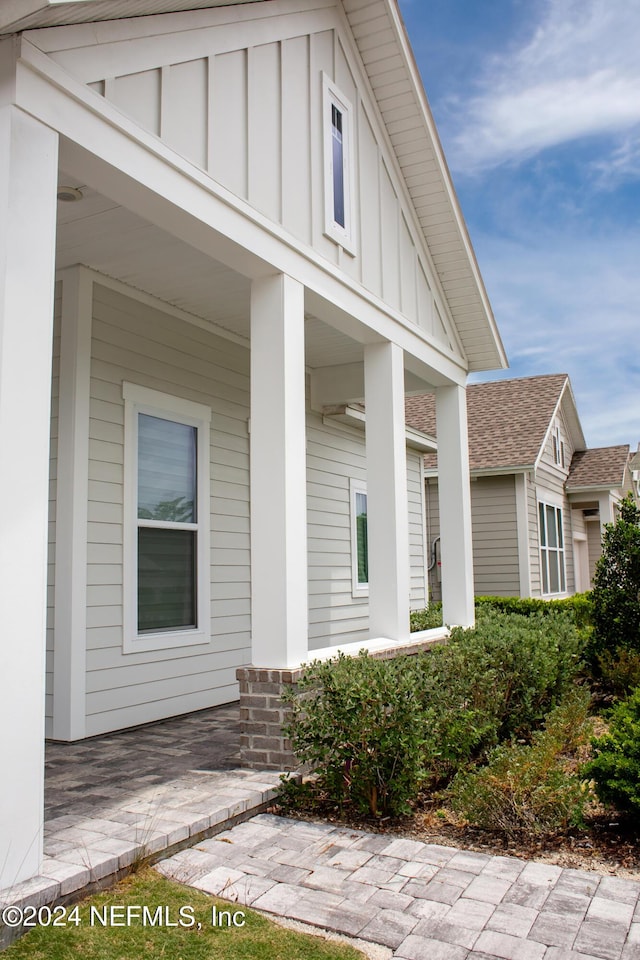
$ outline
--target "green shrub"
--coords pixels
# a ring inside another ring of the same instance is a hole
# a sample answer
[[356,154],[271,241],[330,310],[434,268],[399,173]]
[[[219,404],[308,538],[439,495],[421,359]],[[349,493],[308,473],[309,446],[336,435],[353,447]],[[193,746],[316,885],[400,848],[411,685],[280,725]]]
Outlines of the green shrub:
[[583,775],[593,779],[597,795],[603,802],[614,804],[620,811],[640,812],[640,686],[627,699],[620,702],[612,709],[610,727],[608,733],[592,742],[594,754],[592,760],[583,768]]
[[582,643],[571,616],[559,611],[533,612],[526,616],[486,608],[479,610],[476,627],[469,630],[453,629],[448,645],[432,650],[423,660],[423,681],[422,694],[436,712],[428,734],[429,766],[435,779],[446,779],[472,759],[480,757],[499,742],[512,736],[528,737],[565,692],[580,668]]
[[330,800],[337,803],[354,803],[358,809],[374,815],[404,813],[417,793],[423,774],[422,760],[424,737],[429,721],[429,710],[417,692],[420,688],[418,658],[402,656],[392,660],[377,659],[362,652],[355,659],[341,655],[335,661],[313,662],[306,671],[297,691],[291,690],[282,698],[292,706],[292,720],[284,729],[299,760],[318,774]]
[[598,656],[597,667],[597,673],[605,689],[617,699],[625,699],[636,687],[640,686],[640,651],[632,651],[619,647],[614,653],[607,651]]
[[587,786],[580,777],[570,769],[570,757],[588,742],[592,726],[587,717],[589,693],[577,687],[549,716],[543,729],[534,733],[530,746],[514,743],[499,746],[490,754],[487,765],[475,771],[459,773],[450,786],[448,796],[453,809],[471,823],[484,829],[496,830],[513,835],[525,830],[534,834],[557,833],[582,822],[584,807],[589,795]]
[[441,602],[433,602],[425,609],[411,612],[410,617],[410,628],[411,632],[421,631],[436,628],[442,626],[442,606]]
[[600,658],[604,656],[615,659],[620,656],[620,651],[625,650],[640,654],[640,511],[630,493],[621,503],[620,514],[615,523],[606,525],[602,540],[602,554],[597,563],[592,594],[593,602],[593,633],[589,648],[590,663],[596,675],[600,674]]
[[504,597],[498,596],[479,596],[475,598],[476,611],[480,612],[487,608],[500,610],[504,612],[520,614],[526,616],[534,614],[546,614],[561,611],[567,612],[572,615],[577,628],[582,629],[590,627],[592,616],[592,600],[591,593],[587,592],[556,600],[548,600],[537,598]]

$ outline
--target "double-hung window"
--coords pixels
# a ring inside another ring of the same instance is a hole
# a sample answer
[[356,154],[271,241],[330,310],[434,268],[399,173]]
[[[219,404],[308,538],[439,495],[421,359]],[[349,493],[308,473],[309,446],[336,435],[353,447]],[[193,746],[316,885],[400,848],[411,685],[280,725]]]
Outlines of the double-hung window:
[[564,594],[566,588],[564,540],[563,527],[563,512],[560,507],[541,502],[539,502],[539,520],[540,548],[542,579],[542,595]]
[[210,636],[209,615],[209,432],[211,411],[208,407],[124,382],[125,420],[124,616],[124,650],[130,652],[207,642]]
[[366,486],[361,481],[351,480],[350,485],[351,515],[351,545],[352,567],[352,593],[354,597],[368,595],[368,542],[367,497]]
[[351,253],[355,254],[353,205],[354,187],[353,138],[352,132],[353,111],[349,102],[332,83],[327,76],[323,74],[324,157],[325,207],[325,234]]

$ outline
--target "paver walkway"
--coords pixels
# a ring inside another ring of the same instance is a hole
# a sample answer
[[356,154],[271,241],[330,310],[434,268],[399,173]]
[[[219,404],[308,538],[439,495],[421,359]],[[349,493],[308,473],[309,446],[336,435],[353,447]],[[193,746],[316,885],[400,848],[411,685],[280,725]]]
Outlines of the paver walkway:
[[239,709],[236,703],[145,726],[70,744],[50,743],[46,745],[45,790],[44,859],[40,876],[0,891],[0,905],[47,905],[71,894],[76,894],[92,883],[117,875],[138,859],[160,854],[186,842],[194,842],[230,821],[260,811],[274,796],[280,780],[277,771],[258,772],[239,768]]
[[156,866],[162,874],[220,897],[392,948],[398,960],[632,960],[640,960],[640,882],[506,857],[485,855],[386,835],[374,834],[326,824],[307,823],[264,814],[180,852]]

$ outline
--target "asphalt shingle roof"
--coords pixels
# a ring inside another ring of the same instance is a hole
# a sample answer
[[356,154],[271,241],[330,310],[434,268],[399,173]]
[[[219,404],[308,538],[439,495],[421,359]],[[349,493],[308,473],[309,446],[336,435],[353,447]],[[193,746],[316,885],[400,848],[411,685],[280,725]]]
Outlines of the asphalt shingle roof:
[[587,487],[610,486],[622,487],[624,482],[624,472],[629,456],[630,449],[629,445],[619,445],[607,447],[594,448],[575,453],[572,459],[569,475],[567,481],[567,489]]
[[[546,375],[473,384],[467,386],[467,402],[470,470],[525,466],[534,466],[559,400],[568,378],[566,374]],[[435,400],[432,394],[406,399],[405,412],[407,422],[432,436],[436,435]],[[436,455],[427,455],[424,460],[427,468],[436,468]]]

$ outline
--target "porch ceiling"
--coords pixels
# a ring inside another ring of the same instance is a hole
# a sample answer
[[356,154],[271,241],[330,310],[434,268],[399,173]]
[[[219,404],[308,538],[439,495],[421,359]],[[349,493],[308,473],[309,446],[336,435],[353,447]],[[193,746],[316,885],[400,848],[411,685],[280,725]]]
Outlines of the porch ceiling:
[[[81,264],[160,300],[212,325],[212,330],[226,331],[250,341],[250,280],[207,256],[88,186],[81,185],[82,199],[77,202],[58,202],[57,267],[61,269],[77,264]],[[363,346],[314,316],[306,315],[306,364],[312,368],[356,362],[363,360]],[[59,184],[77,186],[73,178],[60,171]]]

